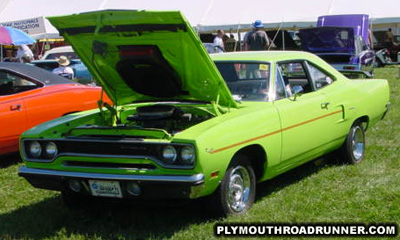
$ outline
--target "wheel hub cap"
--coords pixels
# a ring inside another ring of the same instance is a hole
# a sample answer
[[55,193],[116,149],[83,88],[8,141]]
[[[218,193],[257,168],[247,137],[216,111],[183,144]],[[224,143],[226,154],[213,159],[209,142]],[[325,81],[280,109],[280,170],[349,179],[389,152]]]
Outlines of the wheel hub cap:
[[241,166],[237,166],[231,173],[229,181],[228,199],[228,203],[231,209],[236,212],[239,212],[244,210],[249,200],[250,194],[250,178],[247,169]]
[[360,160],[363,156],[364,150],[364,136],[363,136],[361,128],[359,126],[355,128],[352,134],[352,147],[353,155],[356,160]]

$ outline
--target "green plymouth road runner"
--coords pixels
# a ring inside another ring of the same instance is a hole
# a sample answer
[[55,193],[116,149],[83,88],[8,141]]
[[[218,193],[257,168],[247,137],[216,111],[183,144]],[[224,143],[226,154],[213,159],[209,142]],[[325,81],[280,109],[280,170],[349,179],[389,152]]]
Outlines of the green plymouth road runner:
[[317,56],[303,52],[288,52],[270,51],[229,53],[208,55],[197,35],[180,12],[124,11],[109,10],[49,18],[52,24],[60,31],[114,102],[114,107],[99,101],[99,109],[69,115],[32,128],[21,136],[20,149],[25,165],[19,169],[19,175],[27,179],[34,187],[60,191],[67,206],[78,206],[94,197],[122,198],[127,200],[158,198],[170,199],[207,197],[213,206],[224,215],[245,213],[254,202],[256,183],[267,180],[315,158],[336,150],[345,162],[355,164],[363,161],[365,146],[364,131],[383,118],[389,107],[389,88],[386,80],[349,80]]

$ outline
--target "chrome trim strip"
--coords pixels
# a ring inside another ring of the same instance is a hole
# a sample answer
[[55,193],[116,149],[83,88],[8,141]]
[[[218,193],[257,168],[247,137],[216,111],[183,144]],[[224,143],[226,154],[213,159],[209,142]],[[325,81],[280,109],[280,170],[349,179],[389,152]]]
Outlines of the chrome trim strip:
[[113,180],[125,180],[148,181],[175,182],[178,183],[186,183],[199,184],[204,183],[204,174],[186,175],[182,176],[178,175],[133,175],[111,174],[88,173],[82,172],[71,172],[67,171],[47,170],[43,169],[29,168],[25,166],[19,167],[18,174],[19,176],[30,175],[42,176],[53,177],[62,177],[81,178],[90,179]]

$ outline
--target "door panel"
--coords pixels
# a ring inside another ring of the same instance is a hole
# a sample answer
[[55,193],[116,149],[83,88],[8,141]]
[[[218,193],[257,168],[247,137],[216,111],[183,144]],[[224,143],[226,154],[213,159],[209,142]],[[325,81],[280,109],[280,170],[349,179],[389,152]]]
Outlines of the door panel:
[[17,151],[18,149],[18,143],[19,137],[22,132],[25,128],[26,124],[25,108],[24,107],[23,100],[10,100],[9,96],[7,101],[5,98],[7,97],[0,97],[0,154]]
[[308,152],[322,147],[329,140],[325,133],[326,129],[329,128],[329,111],[320,106],[328,100],[325,97],[317,92],[313,92],[299,96],[296,100],[290,99],[284,99],[274,102],[279,112],[281,120],[282,136],[282,161],[300,161],[305,157],[301,156]]

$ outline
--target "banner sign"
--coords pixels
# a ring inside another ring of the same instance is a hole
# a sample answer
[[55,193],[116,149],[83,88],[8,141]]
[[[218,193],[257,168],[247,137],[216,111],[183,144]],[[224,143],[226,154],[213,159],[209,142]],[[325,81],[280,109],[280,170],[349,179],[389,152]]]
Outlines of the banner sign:
[[46,33],[46,30],[44,22],[44,17],[36,17],[38,18],[33,18],[8,22],[6,22],[0,23],[1,26],[11,27],[19,29],[25,32],[30,35],[41,34]]

